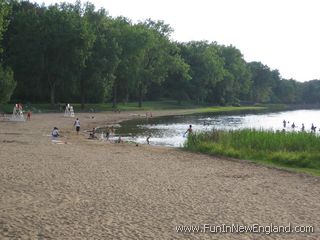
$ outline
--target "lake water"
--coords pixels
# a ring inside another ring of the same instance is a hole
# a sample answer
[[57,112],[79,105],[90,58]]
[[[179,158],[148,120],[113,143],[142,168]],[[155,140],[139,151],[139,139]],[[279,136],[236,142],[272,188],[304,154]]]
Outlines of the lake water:
[[[151,135],[149,144],[176,147],[181,147],[187,138],[183,135],[191,124],[194,132],[209,131],[213,129],[231,130],[248,128],[255,129],[271,130],[275,131],[284,129],[283,124],[284,119],[287,122],[286,127],[286,131],[301,131],[302,123],[305,125],[305,131],[310,132],[312,123],[316,126],[320,126],[320,110],[296,110],[292,111],[288,111],[268,113],[238,113],[215,114],[211,113],[163,117],[155,118],[133,120],[121,123],[116,133],[122,136],[123,140],[136,142],[142,144],[146,144],[146,139],[148,135]],[[294,123],[296,127],[292,129],[292,123]],[[319,132],[318,127],[316,132]]]

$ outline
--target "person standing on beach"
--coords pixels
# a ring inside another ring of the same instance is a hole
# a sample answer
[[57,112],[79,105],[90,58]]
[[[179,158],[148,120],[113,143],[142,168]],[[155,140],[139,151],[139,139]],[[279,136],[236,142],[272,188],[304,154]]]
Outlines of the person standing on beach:
[[31,111],[29,110],[27,114],[27,120],[31,120]]
[[78,117],[74,123],[74,125],[76,128],[77,136],[79,134],[80,128],[80,119],[79,121]]

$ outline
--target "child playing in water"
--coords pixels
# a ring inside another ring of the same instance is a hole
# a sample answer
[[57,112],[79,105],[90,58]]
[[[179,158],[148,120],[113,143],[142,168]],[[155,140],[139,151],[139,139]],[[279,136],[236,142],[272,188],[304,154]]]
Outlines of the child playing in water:
[[95,128],[93,128],[89,136],[89,139],[95,139],[96,138],[95,133]]

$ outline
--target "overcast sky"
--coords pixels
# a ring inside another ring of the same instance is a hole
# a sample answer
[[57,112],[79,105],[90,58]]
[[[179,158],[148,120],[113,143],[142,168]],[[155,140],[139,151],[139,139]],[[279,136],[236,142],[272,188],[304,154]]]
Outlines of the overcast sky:
[[[220,44],[228,45],[232,44],[242,52],[246,61],[260,61],[273,69],[278,69],[282,77],[288,79],[292,78],[299,81],[305,81],[320,78],[320,0],[102,0],[90,0],[97,8],[104,7],[111,16],[125,16],[134,22],[150,18],[154,20],[163,20],[174,29],[172,39],[182,42],[201,40],[216,41]],[[38,0],[35,2],[47,5],[54,3],[61,0]]]

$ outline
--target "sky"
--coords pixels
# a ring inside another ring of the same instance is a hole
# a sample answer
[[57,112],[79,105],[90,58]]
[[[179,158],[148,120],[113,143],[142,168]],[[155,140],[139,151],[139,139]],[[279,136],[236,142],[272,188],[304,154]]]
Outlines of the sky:
[[[286,79],[294,79],[298,81],[306,81],[320,78],[320,13],[320,0],[314,0],[103,0],[90,0],[98,8],[104,7],[112,17],[123,16],[135,22],[150,18],[154,20],[162,20],[173,28],[172,40],[183,42],[206,40],[210,42],[215,41],[219,44],[232,45],[239,49],[247,62],[259,61],[273,69],[278,69],[282,77]],[[60,2],[60,0],[29,0],[32,2],[43,3],[47,5]],[[65,2],[75,2],[66,0]]]

